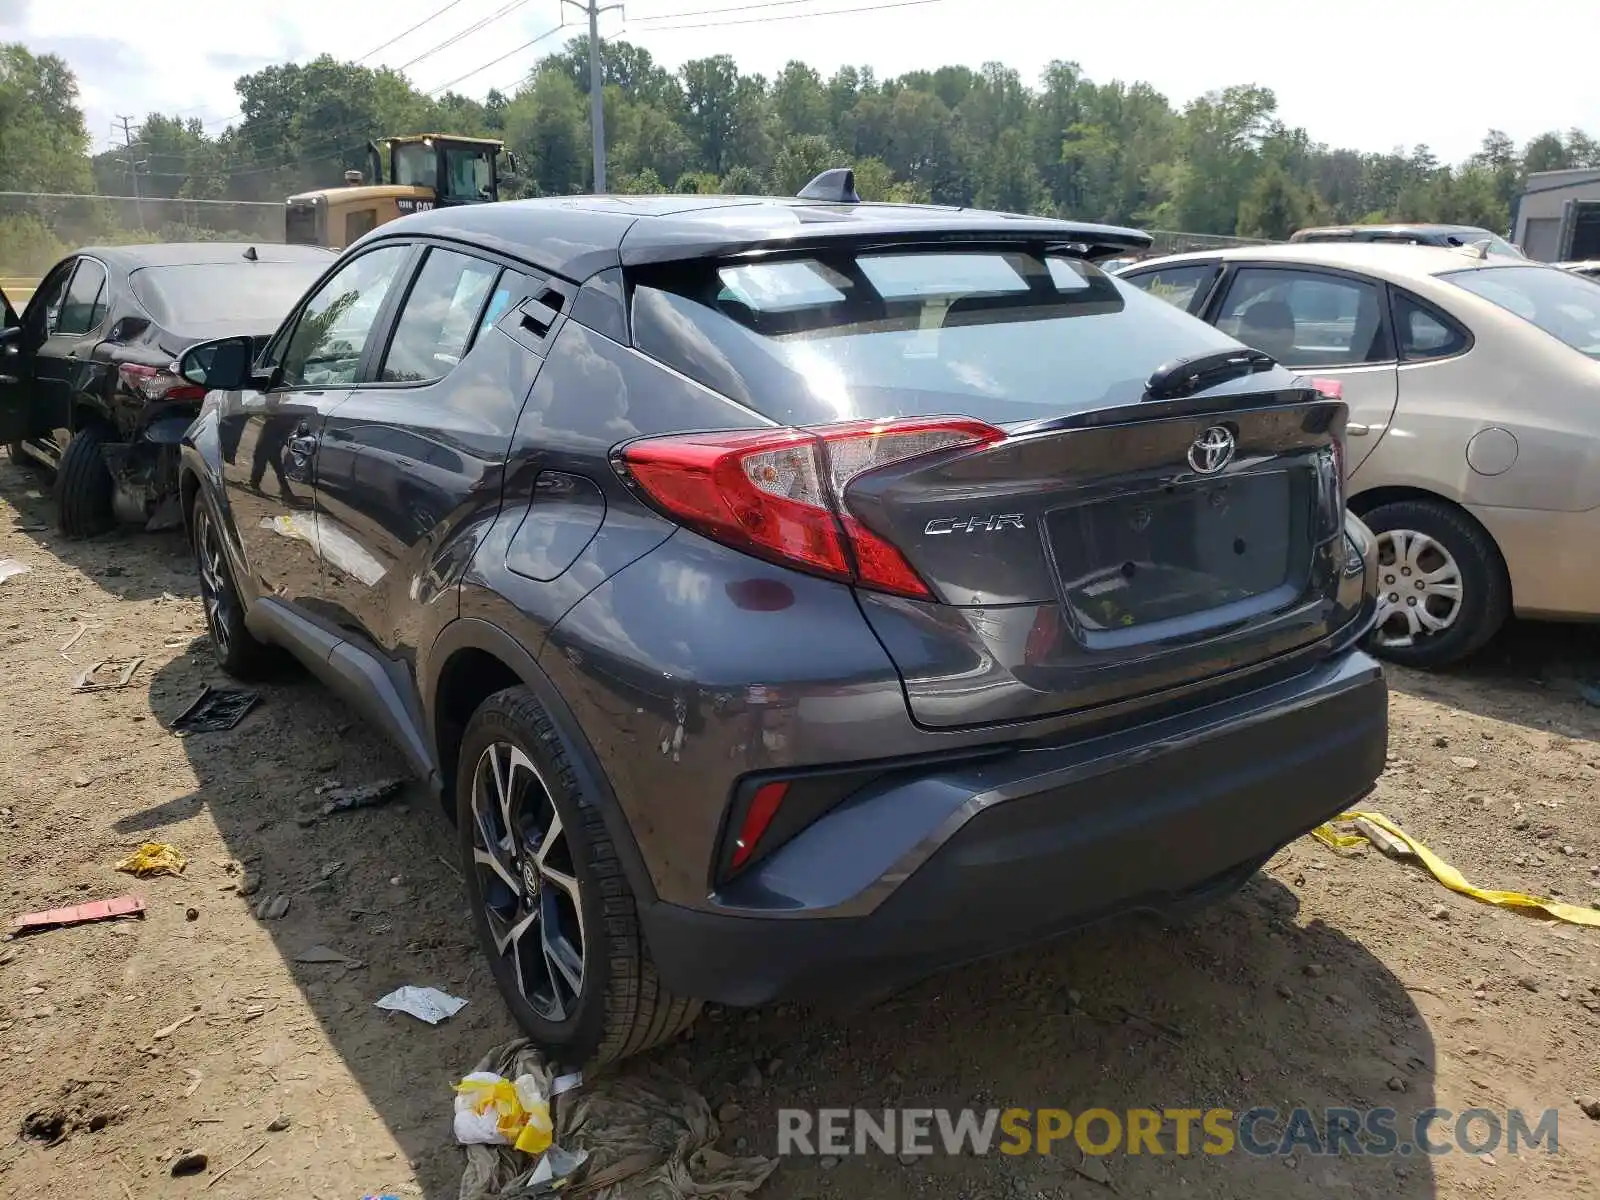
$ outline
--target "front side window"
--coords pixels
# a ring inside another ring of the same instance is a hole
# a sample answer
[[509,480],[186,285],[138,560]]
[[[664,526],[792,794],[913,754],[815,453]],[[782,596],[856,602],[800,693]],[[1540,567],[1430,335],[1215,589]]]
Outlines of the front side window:
[[1213,264],[1195,264],[1179,266],[1171,266],[1134,274],[1125,274],[1120,276],[1150,294],[1184,311],[1191,311],[1197,292],[1208,284],[1216,269]]
[[333,387],[354,385],[361,359],[384,300],[412,247],[396,244],[364,253],[334,273],[306,304],[282,354],[281,386]]
[[437,191],[438,179],[437,154],[431,145],[416,142],[403,145],[395,145],[392,150],[392,172],[395,185],[421,187]]
[[477,329],[485,298],[499,271],[495,265],[451,251],[431,249],[399,316],[379,378],[385,382],[429,382],[446,376],[466,352]]
[[58,315],[55,327],[57,333],[84,334],[96,327],[105,316],[107,305],[105,298],[106,272],[98,262],[88,258],[80,260]]
[[1236,272],[1216,324],[1221,330],[1290,367],[1353,365],[1385,359],[1380,289],[1370,283],[1345,277],[1291,269],[1246,267]]
[[29,324],[36,332],[40,327],[38,314],[42,313],[43,330],[47,334],[53,334],[56,330],[67,289],[73,273],[73,264],[69,261],[50,275],[29,302],[26,311],[30,319]]
[[[633,330],[638,350],[777,421],[803,423],[900,416],[964,414],[1003,425],[1138,401],[1154,368],[1176,357],[1237,349],[1236,341],[1082,260],[1018,249],[970,251],[920,250],[831,254],[734,265],[700,261],[633,271]],[[1284,380],[1258,376],[1253,387],[1284,387]]]
[[1600,359],[1600,291],[1593,283],[1556,268],[1529,264],[1444,273],[1437,277],[1480,297],[1517,316],[1591,358]]

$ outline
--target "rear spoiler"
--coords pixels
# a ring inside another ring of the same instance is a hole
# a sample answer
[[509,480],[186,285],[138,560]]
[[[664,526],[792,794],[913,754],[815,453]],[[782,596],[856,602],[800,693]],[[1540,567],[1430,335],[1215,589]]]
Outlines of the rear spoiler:
[[1141,231],[1089,225],[1074,227],[1064,222],[1030,218],[1001,219],[990,214],[951,210],[948,221],[929,221],[926,228],[856,228],[852,222],[821,223],[779,240],[763,232],[741,239],[736,228],[697,224],[691,236],[686,228],[681,237],[630,244],[625,237],[619,255],[622,266],[631,267],[700,259],[766,258],[775,254],[854,253],[938,246],[977,248],[1006,246],[1025,247],[1037,253],[1054,253],[1096,262],[1150,249],[1154,238]]

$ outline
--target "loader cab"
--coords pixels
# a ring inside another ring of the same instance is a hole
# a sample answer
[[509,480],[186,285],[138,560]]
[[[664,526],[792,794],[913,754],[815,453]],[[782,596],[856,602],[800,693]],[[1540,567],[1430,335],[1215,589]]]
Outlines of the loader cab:
[[[498,165],[504,144],[496,140],[429,134],[387,138],[367,144],[371,183],[365,182],[362,171],[346,171],[345,187],[325,188],[289,197],[286,206],[285,240],[290,243],[343,249],[374,228],[405,215],[438,207],[490,202],[499,199]],[[515,157],[507,156],[508,163],[515,169]]]
[[394,186],[432,195],[411,197],[409,204],[402,200],[400,208],[402,214],[429,208],[497,201],[499,192],[498,163],[504,144],[496,140],[434,135],[384,138],[390,161],[389,180]]

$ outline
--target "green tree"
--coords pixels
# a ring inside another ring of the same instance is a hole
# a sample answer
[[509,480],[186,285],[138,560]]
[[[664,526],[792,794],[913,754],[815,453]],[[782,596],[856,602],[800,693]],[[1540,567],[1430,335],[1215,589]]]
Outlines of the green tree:
[[94,186],[88,157],[89,139],[84,122],[76,79],[63,59],[51,54],[35,56],[23,44],[0,44],[0,191],[84,192]]

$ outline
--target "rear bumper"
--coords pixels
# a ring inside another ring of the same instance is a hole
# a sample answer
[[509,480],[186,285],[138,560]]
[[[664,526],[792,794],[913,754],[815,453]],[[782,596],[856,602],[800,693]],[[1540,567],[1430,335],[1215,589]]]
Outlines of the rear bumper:
[[856,795],[739,879],[708,913],[659,902],[642,910],[645,932],[664,982],[680,993],[732,1004],[821,999],[893,989],[946,967],[1039,941],[1124,910],[1169,908],[1226,888],[1280,848],[1367,792],[1383,768],[1387,743],[1387,691],[1380,667],[1366,654],[1352,650],[1292,680],[1223,702],[1067,746],[1017,751],[998,759],[922,768]]

